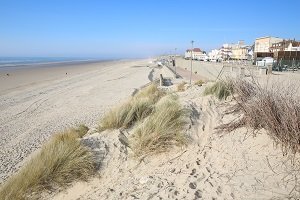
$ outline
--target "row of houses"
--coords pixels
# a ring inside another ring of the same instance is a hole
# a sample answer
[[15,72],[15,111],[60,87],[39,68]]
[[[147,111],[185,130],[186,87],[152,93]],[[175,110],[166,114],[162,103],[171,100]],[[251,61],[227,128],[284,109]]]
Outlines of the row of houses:
[[288,40],[282,38],[267,36],[269,37],[264,37],[258,38],[255,40],[254,51],[253,59],[256,61],[261,59],[265,57],[272,57],[276,62],[285,61],[300,61],[300,42],[295,40],[296,39],[292,40],[288,39]]
[[191,58],[197,60],[251,60],[256,61],[266,57],[271,57],[278,61],[281,60],[300,60],[300,42],[293,40],[288,40],[276,37],[266,36],[268,37],[261,37],[256,39],[253,45],[247,45],[242,39],[235,44],[224,44],[218,49],[213,50],[207,54],[199,48],[190,49],[186,50],[185,55],[186,60]]
[[191,58],[191,57],[195,60],[216,60],[214,61],[221,60],[227,60],[231,59],[236,60],[246,60],[250,58],[252,54],[249,54],[250,45],[245,45],[244,41],[240,41],[236,44],[223,44],[221,48],[212,50],[212,51],[207,54],[199,48],[190,49],[186,50],[185,55],[186,60]]

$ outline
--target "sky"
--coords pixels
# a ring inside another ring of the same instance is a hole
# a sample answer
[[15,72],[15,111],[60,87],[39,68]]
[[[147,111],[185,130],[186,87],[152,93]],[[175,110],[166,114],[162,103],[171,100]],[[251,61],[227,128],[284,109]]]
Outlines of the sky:
[[235,43],[239,40],[244,40],[246,44],[253,44],[256,37],[273,36],[289,39],[300,39],[300,0],[253,0],[249,1],[243,0],[238,1],[228,0],[224,1],[218,0],[124,0],[14,0],[0,0],[0,56],[33,56],[114,58],[130,58],[149,57],[169,53],[174,53],[176,48],[176,53],[183,53],[186,49],[191,47],[191,40],[195,41],[194,46],[207,51],[219,47],[224,43]]

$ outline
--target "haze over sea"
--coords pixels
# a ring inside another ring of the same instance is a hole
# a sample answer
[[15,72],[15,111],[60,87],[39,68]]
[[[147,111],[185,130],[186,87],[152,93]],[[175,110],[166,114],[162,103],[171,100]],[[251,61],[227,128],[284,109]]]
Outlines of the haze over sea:
[[29,68],[45,67],[45,66],[49,67],[50,66],[57,66],[75,64],[89,63],[94,62],[107,61],[108,59],[93,58],[83,57],[0,57],[0,71],[6,70],[4,71],[11,70]]

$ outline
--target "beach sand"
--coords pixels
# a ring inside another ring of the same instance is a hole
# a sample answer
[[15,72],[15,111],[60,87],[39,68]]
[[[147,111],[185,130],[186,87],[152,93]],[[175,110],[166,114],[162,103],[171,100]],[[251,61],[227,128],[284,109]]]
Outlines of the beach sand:
[[[89,126],[95,125],[103,113],[123,99],[126,98],[137,89],[150,81],[148,78],[151,69],[147,67],[149,64],[149,60],[139,60],[135,61],[117,61],[86,64],[28,69],[23,69],[7,72],[0,72],[0,163],[0,183],[19,168],[23,164],[23,160],[42,145],[52,134],[73,126],[83,123]],[[5,75],[9,72],[9,76]]]
[[[107,144],[109,150],[97,177],[93,177],[89,182],[78,182],[68,189],[57,194],[45,195],[45,199],[65,200],[86,199],[185,199],[290,199],[299,197],[300,184],[296,181],[300,178],[298,170],[298,164],[299,157],[283,156],[281,149],[275,146],[271,139],[264,130],[259,131],[255,136],[244,127],[230,133],[224,133],[215,129],[219,124],[226,123],[238,116],[230,114],[224,114],[230,103],[220,102],[211,96],[202,97],[203,87],[194,86],[178,94],[183,105],[193,110],[193,114],[189,127],[186,131],[191,140],[187,147],[175,148],[169,152],[153,156],[149,156],[139,160],[134,158],[130,149],[125,150],[124,146],[118,140],[119,131],[107,131],[90,135],[86,138],[97,138]],[[298,162],[292,163],[293,158]]]
[[[234,113],[226,115],[226,110],[235,103],[231,100],[219,101],[211,96],[203,96],[203,91],[207,85],[213,83],[207,83],[200,87],[194,85],[190,86],[183,92],[177,92],[180,101],[184,106],[192,111],[188,125],[185,131],[191,139],[187,147],[175,148],[168,152],[144,158],[140,160],[133,157],[132,151],[124,146],[118,139],[119,130],[98,132],[96,128],[97,120],[111,107],[126,99],[143,85],[156,78],[162,73],[165,77],[172,76],[167,68],[154,68],[147,60],[110,63],[104,66],[99,64],[84,72],[53,80],[29,85],[21,89],[11,89],[9,93],[1,94],[1,143],[2,147],[1,152],[1,176],[2,180],[23,164],[25,158],[37,149],[52,134],[79,123],[86,123],[91,129],[85,139],[94,139],[102,141],[106,146],[102,149],[106,154],[98,173],[87,182],[76,182],[65,190],[57,192],[43,194],[43,199],[177,199],[295,199],[300,196],[299,171],[299,156],[283,155],[281,149],[275,145],[264,129],[257,131],[255,135],[246,128],[241,128],[226,134],[214,128],[221,124],[226,123],[240,116]],[[197,67],[199,73],[193,77],[193,82],[199,79],[210,80],[218,76],[222,67],[210,65]],[[256,77],[264,83],[287,79],[300,80],[299,74],[279,73],[278,75]],[[183,61],[178,72],[184,78],[173,81],[179,83],[189,80],[189,71],[183,67],[187,64]],[[161,88],[170,90],[176,90],[176,85]]]

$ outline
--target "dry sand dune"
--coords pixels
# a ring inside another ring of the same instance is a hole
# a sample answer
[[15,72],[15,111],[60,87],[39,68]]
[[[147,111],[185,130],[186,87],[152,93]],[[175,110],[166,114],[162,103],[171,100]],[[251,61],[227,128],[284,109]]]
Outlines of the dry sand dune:
[[223,115],[229,103],[221,103],[214,98],[201,96],[204,87],[193,87],[179,94],[182,103],[194,111],[191,116],[190,127],[186,130],[192,139],[187,147],[182,149],[174,149],[168,153],[145,158],[141,161],[133,159],[130,149],[126,149],[118,140],[119,131],[96,133],[88,137],[96,137],[107,144],[109,150],[99,173],[99,177],[94,178],[88,183],[77,182],[70,189],[55,195],[46,196],[46,199],[285,199],[299,197],[300,184],[296,181],[300,178],[296,165],[292,165],[290,157],[283,156],[281,150],[274,147],[271,139],[266,135],[264,131],[258,132],[256,138],[249,134],[245,128],[226,134],[219,132],[214,129],[219,124],[228,122],[236,116]]
[[[48,139],[50,135],[80,123],[84,123],[90,126],[96,123],[105,110],[119,101],[125,98],[141,86],[149,82],[148,76],[151,71],[148,67],[150,61],[146,60],[139,61],[123,61],[99,63],[75,66],[60,67],[11,72],[10,77],[2,76],[0,80],[1,81],[0,112],[0,183],[21,166],[23,161],[28,155],[41,146],[44,141]],[[69,72],[67,76],[65,74],[66,70]]]
[[[185,130],[191,140],[186,147],[173,149],[169,152],[139,159],[133,158],[132,151],[119,141],[119,130],[98,133],[96,127],[96,120],[110,107],[127,98],[131,94],[136,92],[139,87],[158,77],[160,73],[164,73],[168,69],[149,68],[146,61],[135,62],[115,63],[114,65],[84,73],[65,80],[57,80],[49,84],[24,91],[17,91],[1,96],[1,107],[4,108],[1,114],[1,131],[6,131],[6,134],[1,134],[2,139],[1,160],[6,165],[1,165],[1,175],[3,179],[17,168],[25,157],[39,147],[52,133],[81,122],[86,123],[91,129],[84,140],[91,141],[100,141],[100,156],[101,166],[97,175],[87,182],[77,182],[65,190],[59,192],[43,194],[43,199],[207,199],[296,199],[300,196],[299,173],[299,156],[283,156],[281,149],[275,146],[264,130],[258,131],[255,136],[245,128],[241,128],[229,133],[225,133],[214,129],[219,125],[229,122],[240,115],[234,114],[225,114],[228,107],[235,103],[230,100],[224,101],[218,101],[215,97],[202,95],[205,85],[201,87],[193,86],[182,92],[176,92],[182,104],[191,111],[189,122]],[[283,80],[283,76],[274,76],[273,81]],[[183,79],[188,80],[188,73],[182,73]],[[164,89],[176,90],[176,85]],[[294,80],[299,79],[294,75],[290,75]],[[125,133],[128,137],[131,131]],[[265,80],[264,76],[258,79]],[[184,80],[177,80],[178,83]]]
[[[194,86],[178,94],[183,105],[193,111],[190,120],[190,124],[186,131],[192,139],[186,148],[174,149],[168,153],[137,160],[133,158],[131,150],[122,145],[118,139],[119,131],[97,133],[87,136],[91,138],[95,137],[104,142],[109,150],[104,161],[98,176],[87,183],[78,182],[66,191],[47,196],[48,199],[281,199],[296,198],[300,196],[300,184],[296,181],[300,178],[298,157],[288,156],[283,156],[281,149],[276,147],[264,130],[257,132],[255,138],[250,130],[242,128],[230,133],[224,133],[215,129],[218,125],[229,122],[239,116],[232,114],[225,114],[227,109],[235,102],[229,101],[221,102],[212,97],[202,95],[204,87]],[[277,82],[279,76],[269,79]],[[183,78],[188,79],[183,73]],[[296,76],[290,75],[296,80]],[[160,74],[156,70],[155,74]],[[279,80],[283,80],[281,76]]]

